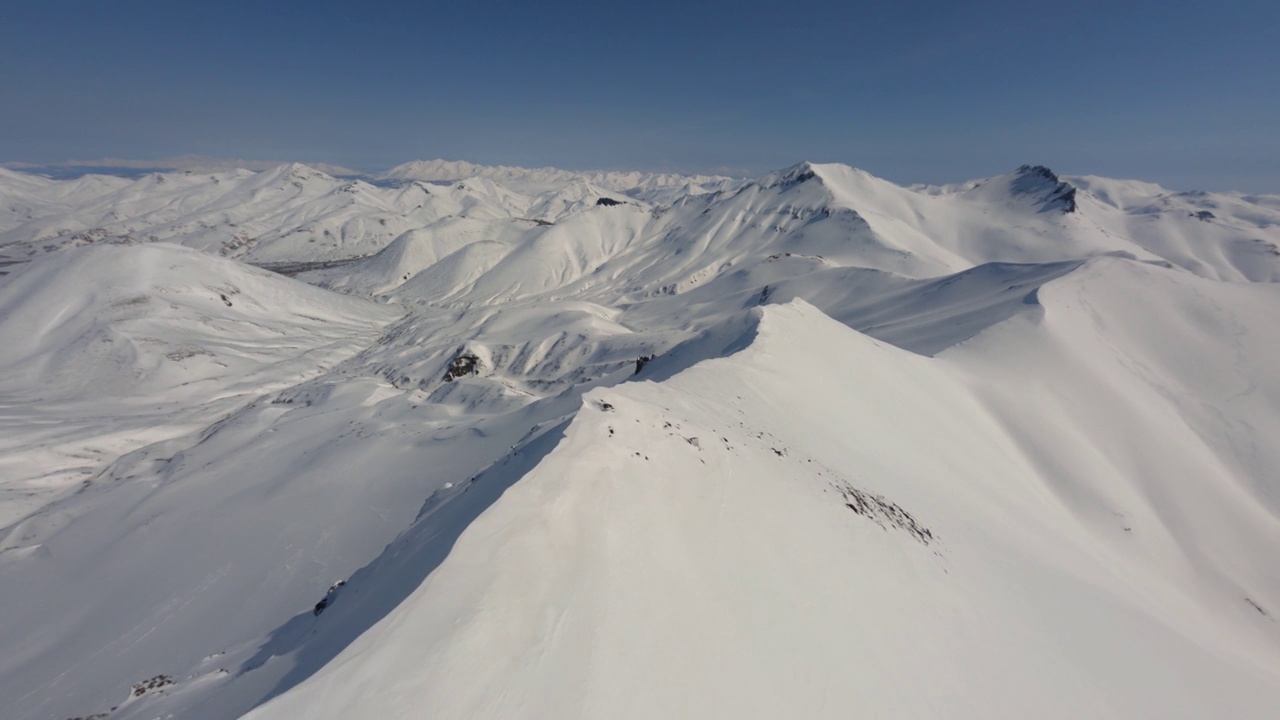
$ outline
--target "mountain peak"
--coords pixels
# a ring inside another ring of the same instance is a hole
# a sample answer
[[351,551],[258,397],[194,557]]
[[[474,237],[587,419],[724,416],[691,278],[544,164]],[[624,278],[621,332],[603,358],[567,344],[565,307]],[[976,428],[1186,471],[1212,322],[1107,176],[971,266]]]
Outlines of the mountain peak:
[[1038,177],[1055,183],[1060,181],[1059,177],[1048,167],[1041,165],[1032,165],[1024,164],[1018,168],[1015,172],[1018,176]]
[[764,176],[759,182],[762,187],[769,188],[788,187],[801,184],[819,177],[816,167],[812,162],[804,161],[783,170],[775,171]]
[[1014,195],[1033,196],[1042,203],[1042,210],[1059,210],[1064,213],[1072,213],[1077,211],[1076,196],[1076,188],[1063,180],[1048,167],[1041,165],[1022,165],[1014,172],[1010,187]]
[[306,178],[323,176],[324,174],[317,170],[305,164],[296,162],[289,162],[279,164],[274,167],[259,171],[264,174],[277,176],[283,178],[289,177],[294,178]]

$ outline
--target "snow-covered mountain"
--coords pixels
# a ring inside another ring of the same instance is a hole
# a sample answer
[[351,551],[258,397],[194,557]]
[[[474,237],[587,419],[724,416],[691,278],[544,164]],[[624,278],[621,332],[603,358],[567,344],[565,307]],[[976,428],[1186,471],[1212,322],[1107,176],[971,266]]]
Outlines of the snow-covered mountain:
[[660,197],[674,199],[684,195],[700,194],[733,187],[739,183],[730,177],[630,171],[569,171],[551,167],[535,168],[500,166],[496,167],[482,166],[463,161],[430,160],[409,162],[399,165],[379,175],[378,179],[396,181],[451,181],[483,177],[528,194],[539,195],[557,191],[571,184],[584,182],[599,186],[614,192],[629,192],[648,199]]
[[494,168],[438,161],[403,165],[373,182],[335,178],[304,166],[57,180],[0,169],[0,677],[4,718],[810,717],[1272,717],[1280,702],[1280,507],[1280,196],[1172,192],[1143,182],[1060,176],[1038,165],[954,186],[903,188],[848,166],[804,163],[751,180]]

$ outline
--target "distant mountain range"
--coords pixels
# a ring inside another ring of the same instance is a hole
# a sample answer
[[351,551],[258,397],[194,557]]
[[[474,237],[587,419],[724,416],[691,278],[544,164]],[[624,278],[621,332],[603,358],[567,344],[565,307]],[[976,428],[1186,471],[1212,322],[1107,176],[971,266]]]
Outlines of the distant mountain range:
[[1036,164],[956,185],[902,187],[846,165],[801,163],[753,179],[412,162],[373,177],[293,163],[243,169],[186,158],[173,171],[45,174],[0,168],[0,611],[0,714],[7,718],[423,718],[1274,717],[1280,688],[1280,196],[1172,191],[1146,182],[1058,174]]

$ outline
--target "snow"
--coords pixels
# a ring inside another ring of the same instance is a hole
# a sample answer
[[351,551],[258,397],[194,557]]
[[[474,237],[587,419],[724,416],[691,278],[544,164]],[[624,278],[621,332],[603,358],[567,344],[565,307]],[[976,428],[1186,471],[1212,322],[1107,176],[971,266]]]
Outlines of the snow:
[[392,309],[330,293],[255,268],[183,248],[159,243],[133,246],[110,245],[72,249],[37,260],[0,287],[0,335],[9,340],[0,346],[0,401],[6,500],[19,503],[17,510],[0,504],[0,515],[6,525],[30,510],[31,503],[72,490],[125,452],[206,426],[232,409],[319,374],[355,354],[384,325],[400,315]]
[[640,197],[652,199],[710,192],[731,187],[737,184],[733,179],[721,176],[686,176],[673,173],[651,173],[628,171],[568,171],[556,168],[487,167],[463,161],[438,160],[415,161],[399,165],[382,174],[380,178],[386,180],[452,181],[473,178],[491,179],[520,192],[532,195],[552,194],[570,185],[588,183],[605,187],[616,192],[631,192]]
[[[1031,378],[985,375],[968,346],[962,363],[927,359],[872,341],[800,303],[766,308],[753,343],[729,358],[704,362],[662,383],[632,383],[592,393],[556,448],[467,527],[438,568],[399,606],[311,678],[248,717],[779,717],[918,716],[1267,717],[1280,699],[1280,645],[1275,627],[1243,599],[1275,596],[1280,587],[1270,559],[1280,535],[1276,516],[1221,482],[1222,466],[1206,458],[1190,427],[1170,446],[1165,410],[1151,397],[1098,410],[1138,414],[1105,425],[1033,423],[1015,432],[988,406],[991,380],[1001,378],[1000,396],[1019,395],[1022,417],[1043,416],[1061,400],[1049,392],[1028,400],[1029,386],[1045,381],[1044,365]],[[1097,457],[1088,467],[1050,467],[1030,454],[1037,445],[1063,448],[1062,433],[1107,435],[1127,426],[1122,445],[1163,449],[1161,460],[1130,476],[1121,458]],[[926,542],[884,518],[850,513],[842,489],[881,495],[930,531]],[[1169,535],[1198,522],[1190,537],[1228,540],[1222,556],[1198,566]],[[1029,325],[1018,339],[974,340],[987,353],[1052,344],[1054,331]],[[1153,381],[1120,356],[1096,369],[1095,381],[1132,385]],[[1064,490],[1079,483],[1109,486],[1111,498],[1085,510]],[[1148,488],[1166,483],[1169,506],[1138,500]],[[380,593],[376,574],[356,592]]]
[[0,648],[0,692],[6,717],[212,718],[957,716],[1270,718],[1280,701],[1280,485],[1280,376],[1280,197],[1174,192],[1140,181],[1058,176],[1038,166],[954,186],[902,188],[848,166],[802,163],[750,181],[638,173],[484,167],[436,161],[404,165],[379,178],[339,179],[305,166],[57,180],[0,169]]

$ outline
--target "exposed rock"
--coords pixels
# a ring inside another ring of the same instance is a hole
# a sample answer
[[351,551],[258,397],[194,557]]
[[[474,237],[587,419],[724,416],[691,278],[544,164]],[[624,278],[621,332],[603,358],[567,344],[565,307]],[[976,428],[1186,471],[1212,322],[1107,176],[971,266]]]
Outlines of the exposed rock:
[[463,376],[473,374],[477,374],[480,368],[481,364],[477,355],[469,352],[463,351],[452,360],[443,378],[446,383]]
[[1072,213],[1077,211],[1076,188],[1062,180],[1055,173],[1045,166],[1023,165],[1016,170],[1017,176],[1010,187],[1016,194],[1036,195],[1042,204],[1043,210],[1060,210],[1064,213]]
[[789,187],[802,183],[817,177],[816,173],[808,163],[802,163],[779,177],[776,181],[765,186],[767,190],[770,188]]
[[654,355],[640,355],[635,362],[635,370],[634,374],[639,374],[648,363],[653,359]]
[[326,593],[325,597],[314,606],[313,615],[318,616],[336,599],[338,590],[345,586],[346,581],[342,580],[332,585]]
[[1247,597],[1244,599],[1252,608],[1265,617],[1271,618],[1271,614],[1263,607],[1252,599]]
[[162,688],[176,684],[174,680],[171,676],[161,674],[144,681],[136,683],[132,686],[132,695],[135,697],[140,697],[148,693],[158,691]]
[[893,527],[906,532],[922,544],[928,545],[935,541],[933,533],[927,528],[919,524],[916,519],[900,506],[879,495],[863,491],[844,483],[837,483],[833,486],[844,496],[846,507],[858,515],[871,520],[886,529]]

